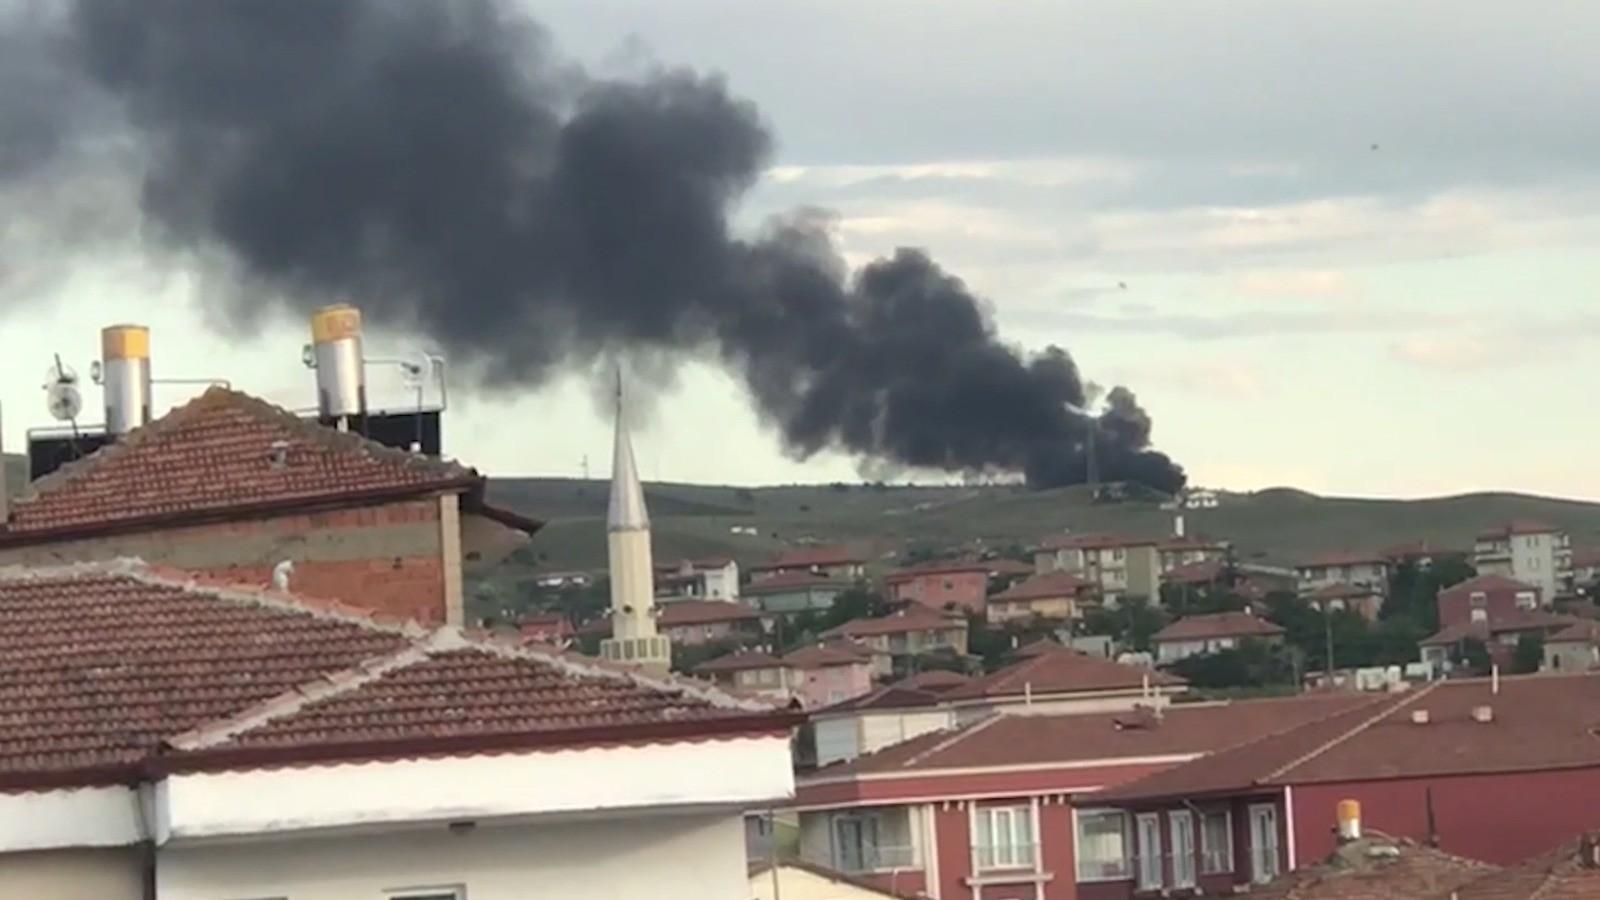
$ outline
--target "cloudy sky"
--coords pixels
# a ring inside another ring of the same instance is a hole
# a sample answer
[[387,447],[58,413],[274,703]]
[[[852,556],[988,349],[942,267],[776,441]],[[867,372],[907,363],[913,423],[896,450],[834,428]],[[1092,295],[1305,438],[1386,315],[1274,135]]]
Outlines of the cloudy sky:
[[[1600,418],[1588,414],[1600,317],[1593,295],[1600,280],[1600,124],[1591,107],[1600,90],[1600,5],[1557,2],[1207,2],[912,0],[556,0],[528,5],[564,52],[596,70],[626,73],[653,62],[724,72],[733,91],[757,102],[779,143],[774,165],[739,210],[746,227],[799,205],[833,210],[839,243],[855,263],[906,245],[923,247],[989,301],[998,331],[1021,347],[1067,346],[1090,379],[1131,386],[1155,419],[1155,443],[1186,466],[1196,484],[1243,489],[1285,484],[1332,494],[1415,496],[1494,488],[1600,498],[1600,468],[1589,464]],[[298,363],[304,323],[270,322],[250,341],[209,329],[195,297],[213,286],[143,258],[132,239],[64,272],[0,265],[0,391],[7,448],[46,420],[40,386],[52,352],[86,370],[102,324],[129,319],[151,324],[160,376],[219,376],[289,406],[311,402],[310,375]],[[741,387],[709,365],[689,363],[661,393],[635,440],[646,478],[714,482],[824,481],[857,476],[857,462],[839,455],[790,460],[749,410]],[[518,397],[452,395],[448,450],[491,473],[577,475],[586,455],[597,475],[607,468],[608,425],[595,407],[590,373]],[[0,207],[0,239],[30,229],[25,192]],[[91,206],[82,227],[138,234],[138,221]],[[369,352],[408,351],[417,341],[380,334]],[[163,407],[193,389],[159,388]]]

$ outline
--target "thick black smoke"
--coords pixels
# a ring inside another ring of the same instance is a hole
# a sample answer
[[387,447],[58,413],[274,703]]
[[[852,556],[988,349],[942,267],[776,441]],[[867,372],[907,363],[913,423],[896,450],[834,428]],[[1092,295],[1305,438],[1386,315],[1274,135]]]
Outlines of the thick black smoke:
[[[1111,393],[1108,413],[1096,421],[1074,411],[1086,398],[1071,357],[1057,347],[1031,358],[999,341],[975,296],[920,252],[904,250],[850,275],[819,216],[798,214],[751,240],[731,234],[728,213],[768,161],[772,141],[753,106],[731,96],[719,79],[668,69],[634,80],[600,80],[561,62],[536,26],[487,0],[400,2],[389,0],[83,0],[63,25],[71,65],[118,102],[143,153],[142,206],[150,231],[172,251],[226,261],[243,290],[218,300],[232,319],[250,319],[267,296],[305,309],[338,299],[359,302],[376,321],[401,322],[442,342],[459,359],[475,361],[489,385],[537,384],[562,367],[629,350],[715,352],[743,374],[762,411],[799,455],[834,447],[893,464],[963,471],[1021,471],[1038,486],[1082,481],[1085,443],[1094,436],[1101,475],[1176,490],[1185,476],[1166,456],[1149,450],[1150,421],[1124,388]],[[53,131],[33,143],[7,142],[14,156],[55,145]]]

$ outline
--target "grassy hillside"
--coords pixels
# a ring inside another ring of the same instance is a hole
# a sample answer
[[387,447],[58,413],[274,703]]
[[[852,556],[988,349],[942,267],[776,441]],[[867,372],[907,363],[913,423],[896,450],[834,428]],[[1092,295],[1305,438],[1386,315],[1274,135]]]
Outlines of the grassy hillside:
[[[938,547],[981,543],[991,546],[1027,544],[1052,531],[1109,531],[1152,536],[1170,534],[1173,513],[1147,503],[1091,505],[1083,487],[1034,492],[1021,487],[947,487],[787,486],[749,489],[656,483],[647,487],[658,558],[724,554],[746,562],[764,559],[781,546],[809,541],[871,540],[883,553],[918,543]],[[1326,498],[1287,489],[1225,495],[1218,509],[1186,511],[1188,531],[1234,541],[1244,557],[1287,564],[1309,553],[1340,548],[1369,549],[1422,538],[1440,546],[1467,549],[1477,531],[1513,517],[1538,518],[1568,528],[1576,545],[1600,544],[1600,504],[1509,494],[1482,494],[1409,501]],[[542,568],[599,568],[605,564],[603,520],[608,486],[599,480],[494,478],[490,495],[498,502],[550,522],[533,544]],[[733,526],[756,527],[759,538],[730,533]]]

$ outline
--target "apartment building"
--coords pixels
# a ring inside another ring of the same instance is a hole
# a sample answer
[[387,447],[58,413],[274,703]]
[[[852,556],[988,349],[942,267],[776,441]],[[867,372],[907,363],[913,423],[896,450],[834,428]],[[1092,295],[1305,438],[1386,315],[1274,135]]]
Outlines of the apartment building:
[[1538,586],[1546,604],[1574,590],[1573,551],[1568,534],[1555,526],[1531,520],[1514,520],[1506,524],[1483,532],[1475,539],[1472,562],[1480,575],[1497,575]]
[[1101,602],[1113,607],[1124,597],[1156,598],[1159,594],[1161,563],[1158,540],[1098,534],[1075,535],[1049,536],[1035,552],[1035,566],[1037,574],[1064,572],[1076,575],[1090,582]]

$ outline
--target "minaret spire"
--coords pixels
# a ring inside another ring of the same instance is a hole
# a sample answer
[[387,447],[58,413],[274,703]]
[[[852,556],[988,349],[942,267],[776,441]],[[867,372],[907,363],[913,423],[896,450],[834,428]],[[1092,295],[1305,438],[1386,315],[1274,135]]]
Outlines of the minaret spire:
[[657,635],[654,598],[654,576],[649,517],[626,425],[621,373],[618,369],[616,394],[616,415],[611,489],[607,520],[612,628],[612,636],[601,644],[601,655],[608,660],[639,665],[648,669],[665,672],[672,662],[668,638]]

